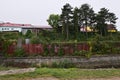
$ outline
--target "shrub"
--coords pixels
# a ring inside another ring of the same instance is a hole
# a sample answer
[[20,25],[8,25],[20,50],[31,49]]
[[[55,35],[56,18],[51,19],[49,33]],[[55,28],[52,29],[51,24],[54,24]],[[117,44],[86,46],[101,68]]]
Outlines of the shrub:
[[65,59],[65,60],[58,62],[53,62],[51,66],[53,68],[71,68],[75,67],[75,64],[71,62],[70,61]]
[[84,56],[84,55],[83,51],[75,51],[73,55],[76,56]]
[[112,53],[115,54],[120,54],[120,47],[114,47],[116,48],[112,48]]
[[25,57],[26,56],[25,52],[23,48],[17,48],[14,53],[13,56],[16,57]]
[[63,56],[64,54],[63,48],[61,46],[58,52],[58,56]]
[[44,47],[44,52],[42,56],[54,56],[55,55],[54,52],[54,46],[51,44],[45,44]]
[[70,61],[65,59],[66,60],[64,60],[60,62],[59,61],[58,67],[61,68],[71,68],[75,67],[75,64],[71,63]]
[[110,52],[111,44],[108,42],[102,40],[104,40],[102,36],[98,35],[96,35],[93,39],[93,41],[91,41],[90,46],[91,47],[90,51],[96,54],[108,54]]
[[65,60],[58,62],[53,62],[50,64],[45,63],[41,63],[41,67],[45,67],[56,68],[74,68],[75,66],[75,64],[74,64],[68,60],[65,59]]
[[49,67],[51,66],[45,63],[41,63],[41,67]]
[[82,56],[88,58],[90,58],[92,54],[90,51],[86,51],[84,50],[82,51],[74,51],[76,52],[72,55],[75,56]]

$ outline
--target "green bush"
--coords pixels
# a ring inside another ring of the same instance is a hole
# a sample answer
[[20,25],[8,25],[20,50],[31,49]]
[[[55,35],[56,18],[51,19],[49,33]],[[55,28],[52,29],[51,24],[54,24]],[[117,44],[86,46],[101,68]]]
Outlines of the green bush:
[[112,48],[112,52],[111,50],[112,54],[120,54],[120,47],[116,47]]
[[81,51],[75,51],[73,55],[74,56],[82,56],[88,58],[90,58],[92,54],[90,51],[86,51],[85,50]]
[[23,48],[17,48],[14,52],[13,56],[16,57],[25,57],[26,55],[26,54]]
[[61,46],[58,52],[58,56],[64,56],[64,52],[62,47]]
[[53,62],[51,66],[53,68],[74,68],[75,66],[76,65],[72,63],[68,60],[62,60],[64,61],[57,62]]
[[51,44],[45,44],[44,47],[44,52],[42,56],[54,56],[55,55],[54,52],[54,46]]
[[43,68],[44,67],[49,67],[51,66],[45,63],[41,63],[41,66],[39,66]]
[[100,41],[96,41],[92,43],[92,52],[98,54],[105,54],[107,50],[108,46],[109,45],[105,43]]
[[70,61],[65,59],[65,60],[62,61],[58,63],[58,68],[71,68],[75,67],[75,64],[71,63]]
[[75,51],[73,55],[76,56],[84,56],[84,51]]
[[41,67],[45,67],[56,68],[74,68],[75,66],[76,65],[70,62],[70,61],[65,59],[65,60],[58,62],[52,62],[51,64],[41,63]]

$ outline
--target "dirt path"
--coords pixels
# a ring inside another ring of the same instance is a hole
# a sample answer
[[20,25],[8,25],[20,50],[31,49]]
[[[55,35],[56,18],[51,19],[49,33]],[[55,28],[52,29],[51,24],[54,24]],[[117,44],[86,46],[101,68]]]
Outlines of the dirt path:
[[13,74],[19,74],[29,72],[34,72],[35,70],[35,68],[26,68],[22,69],[17,69],[4,71],[0,71],[0,75],[4,75]]

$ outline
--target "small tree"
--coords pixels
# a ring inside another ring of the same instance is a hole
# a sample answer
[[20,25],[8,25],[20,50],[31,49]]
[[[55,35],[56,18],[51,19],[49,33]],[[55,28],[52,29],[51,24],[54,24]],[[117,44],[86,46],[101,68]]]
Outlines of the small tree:
[[31,38],[33,34],[32,35],[31,29],[30,31],[29,29],[25,35],[26,38]]
[[54,30],[56,32],[61,32],[59,28],[61,28],[59,26],[60,16],[57,14],[51,14],[49,17],[49,19],[47,21],[50,26],[51,24],[51,26]]

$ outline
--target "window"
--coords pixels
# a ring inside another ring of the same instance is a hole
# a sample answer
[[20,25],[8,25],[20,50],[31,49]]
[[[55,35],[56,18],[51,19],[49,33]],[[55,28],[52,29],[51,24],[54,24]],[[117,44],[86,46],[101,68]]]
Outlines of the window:
[[11,28],[11,30],[14,30],[14,28]]

